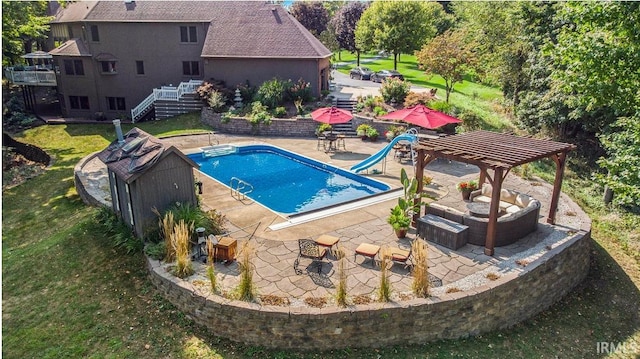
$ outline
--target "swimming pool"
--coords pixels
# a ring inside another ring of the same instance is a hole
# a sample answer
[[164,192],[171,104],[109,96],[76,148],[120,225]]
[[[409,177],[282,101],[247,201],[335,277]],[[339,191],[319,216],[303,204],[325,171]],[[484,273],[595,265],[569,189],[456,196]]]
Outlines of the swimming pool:
[[287,216],[300,214],[376,195],[391,190],[389,185],[270,145],[260,145],[234,146],[225,145],[211,147],[199,153],[187,155],[200,166],[200,171],[229,188],[232,178],[235,184],[239,180],[249,184],[253,188],[246,196],[274,211]]

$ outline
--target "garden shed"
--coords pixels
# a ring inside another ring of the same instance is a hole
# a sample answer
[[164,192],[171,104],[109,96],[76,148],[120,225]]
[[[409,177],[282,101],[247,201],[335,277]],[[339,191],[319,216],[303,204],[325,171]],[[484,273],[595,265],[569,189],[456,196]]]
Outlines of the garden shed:
[[134,128],[123,136],[118,123],[114,122],[119,137],[105,149],[98,154],[98,158],[107,165],[113,210],[135,233],[138,237],[142,237],[145,231],[157,224],[157,215],[153,212],[154,208],[161,212],[177,202],[196,205],[197,201],[195,190],[193,168],[200,167],[172,145],[167,147],[155,137],[138,128]]

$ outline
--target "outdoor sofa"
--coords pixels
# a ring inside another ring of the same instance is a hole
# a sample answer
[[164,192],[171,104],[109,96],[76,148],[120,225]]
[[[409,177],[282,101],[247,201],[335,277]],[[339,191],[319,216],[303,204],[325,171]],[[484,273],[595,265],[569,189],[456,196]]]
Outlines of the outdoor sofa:
[[[523,237],[537,230],[540,207],[539,201],[525,194],[502,188],[500,200],[500,209],[506,213],[498,218],[496,226],[496,239],[495,246],[503,246],[511,244]],[[468,226],[467,243],[481,246],[485,245],[488,222],[488,218],[480,218],[434,202],[426,206],[425,213],[437,216]],[[482,189],[472,192],[469,200],[479,202],[491,202],[491,185],[485,184]]]

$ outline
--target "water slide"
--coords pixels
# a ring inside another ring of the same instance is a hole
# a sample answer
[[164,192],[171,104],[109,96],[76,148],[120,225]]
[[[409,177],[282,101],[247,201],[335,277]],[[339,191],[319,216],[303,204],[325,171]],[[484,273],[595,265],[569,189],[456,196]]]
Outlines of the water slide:
[[398,136],[392,139],[390,143],[374,154],[361,162],[353,166],[350,170],[356,173],[371,167],[385,158],[389,152],[397,142],[404,140],[413,143],[417,140],[417,136],[413,134],[409,134],[405,133]]

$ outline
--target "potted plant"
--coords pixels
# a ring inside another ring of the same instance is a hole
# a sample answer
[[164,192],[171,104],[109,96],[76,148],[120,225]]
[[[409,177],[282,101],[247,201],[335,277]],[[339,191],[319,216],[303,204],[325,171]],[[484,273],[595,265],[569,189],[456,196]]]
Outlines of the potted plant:
[[367,130],[366,134],[369,139],[373,142],[375,142],[377,139],[379,135],[379,133],[375,128],[371,127]]
[[411,223],[411,217],[407,216],[405,212],[399,204],[391,209],[391,213],[387,220],[394,230],[397,237],[400,238],[404,238],[407,233]]
[[394,126],[389,126],[384,134],[384,135],[387,140],[387,141],[391,141],[395,136],[399,134],[399,133],[396,132],[396,127]]
[[367,133],[371,126],[366,124],[360,124],[357,128],[356,130],[357,136],[361,138],[363,141],[367,139]]
[[417,180],[414,178],[409,179],[405,169],[402,169],[400,178],[403,186],[403,196],[398,199],[398,204],[391,209],[390,215],[387,219],[387,221],[393,228],[398,238],[404,238],[410,226],[413,215],[420,212],[420,206],[423,204],[421,200],[415,201],[423,196],[417,193],[418,185]]
[[467,181],[459,182],[456,187],[458,191],[462,193],[462,197],[465,201],[469,200],[469,199],[471,192],[478,189],[478,181],[476,180],[469,180],[471,181]]

